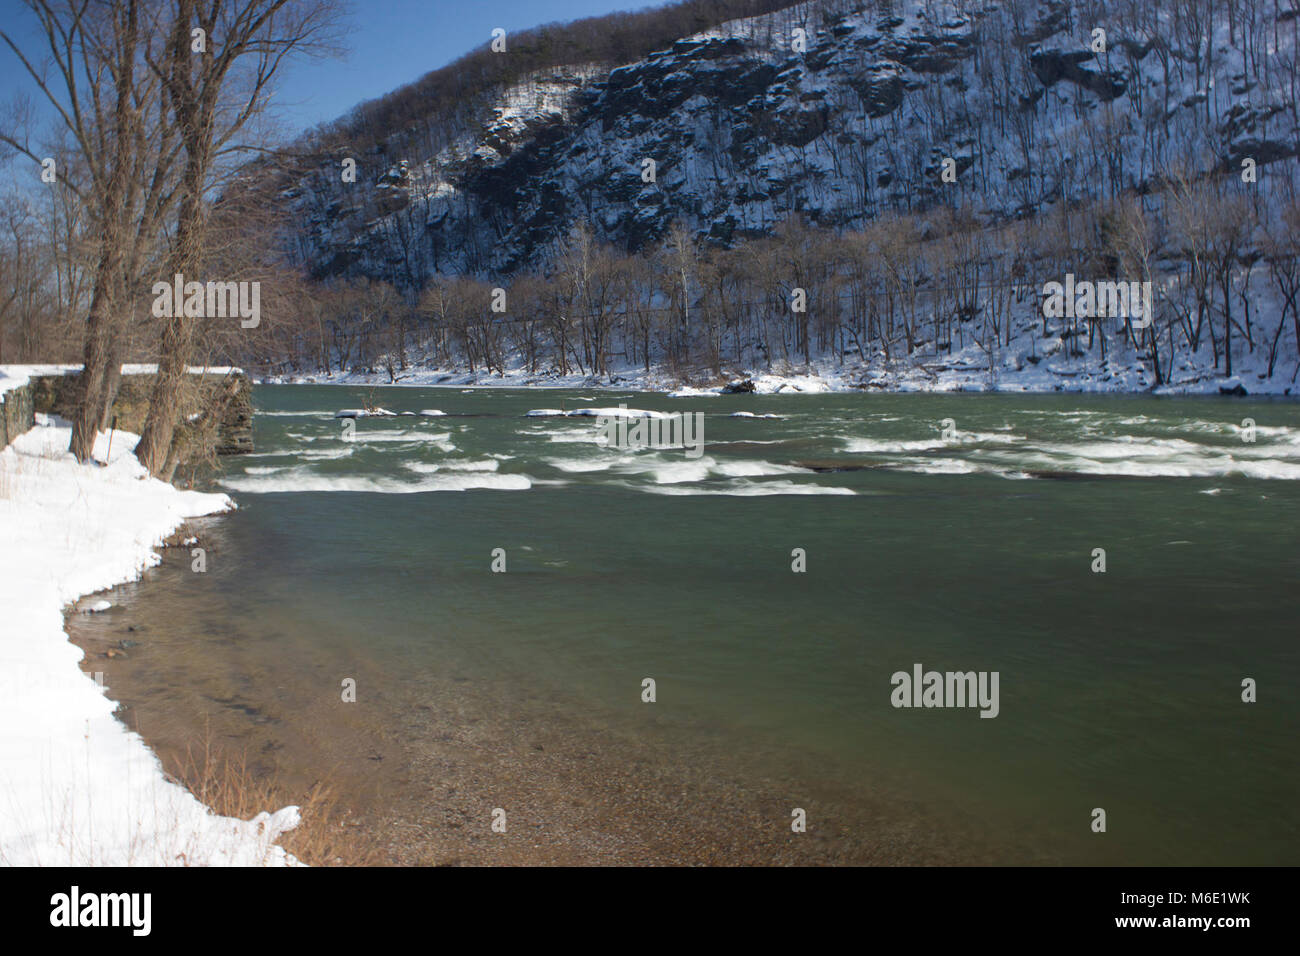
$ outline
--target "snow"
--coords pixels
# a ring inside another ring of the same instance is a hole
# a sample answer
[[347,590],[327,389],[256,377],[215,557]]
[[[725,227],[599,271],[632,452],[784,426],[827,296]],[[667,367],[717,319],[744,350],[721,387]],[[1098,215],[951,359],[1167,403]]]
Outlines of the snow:
[[[815,5],[728,21],[602,75],[540,76],[488,98],[482,127],[470,123],[466,156],[482,140],[491,154],[504,136],[516,156],[535,147],[537,130],[560,130],[538,153],[538,170],[516,185],[527,200],[506,224],[484,214],[472,187],[449,202],[419,203],[429,178],[472,184],[474,178],[404,130],[389,136],[386,151],[430,172],[408,184],[411,202],[355,228],[337,228],[318,211],[354,201],[336,175],[304,186],[302,231],[312,261],[326,261],[345,250],[357,274],[399,282],[412,261],[404,237],[424,228],[447,248],[435,261],[439,273],[486,276],[551,267],[570,217],[559,218],[542,243],[532,231],[543,205],[582,211],[602,240],[619,242],[630,232],[660,236],[675,217],[698,235],[767,233],[793,212],[854,231],[892,211],[936,210],[951,201],[936,194],[928,158],[939,152],[974,164],[962,174],[960,200],[987,226],[1052,216],[1059,203],[1087,204],[1118,189],[1143,193],[1154,217],[1168,221],[1167,198],[1147,189],[1166,156],[1184,158],[1192,169],[1270,143],[1293,141],[1285,80],[1254,67],[1240,26],[1221,10],[1204,24],[1206,49],[1215,51],[1210,75],[1187,67],[1186,39],[1174,41],[1172,71],[1160,55],[1118,53],[1121,41],[1147,47],[1142,29],[1116,23],[1110,30],[1111,53],[1089,60],[1084,71],[1096,77],[1121,71],[1128,89],[1112,104],[1067,78],[1045,84],[1028,67],[1034,53],[1057,56],[1088,49],[1090,26],[1072,15],[1057,19],[1054,5],[956,4],[908,0],[883,14],[860,5]],[[1033,331],[1042,322],[1036,289],[1017,290],[1013,336],[991,336],[983,318],[957,324],[955,342],[934,342],[936,275],[921,284],[915,319],[924,340],[908,351],[897,334],[883,357],[875,336],[858,356],[842,338],[806,368],[750,369],[760,393],[867,387],[900,391],[1117,392],[1210,393],[1239,384],[1250,394],[1295,394],[1300,357],[1293,334],[1286,329],[1273,375],[1267,375],[1267,336],[1283,313],[1263,262],[1234,276],[1233,307],[1263,320],[1258,341],[1233,356],[1234,377],[1219,373],[1208,341],[1190,355],[1183,337],[1162,343],[1162,362],[1176,349],[1170,381],[1159,386],[1151,361],[1131,353],[1073,356],[1074,341]],[[680,398],[715,393],[702,370],[694,382],[621,364],[600,378],[525,368],[515,355],[500,376],[449,368],[423,368],[419,353],[414,366],[377,360],[374,368],[401,365],[400,384],[663,388]],[[780,71],[756,89],[764,107],[720,111],[718,97],[697,93],[663,114],[652,108],[657,94],[745,77],[759,64]],[[1173,237],[1153,251],[1158,324],[1167,329],[1172,306],[1188,302],[1187,269]],[[623,174],[651,155],[660,158],[660,184],[630,203]],[[882,115],[863,115],[862,89],[898,82],[907,92]],[[832,117],[809,143],[770,134],[823,109]],[[565,110],[576,82],[587,83],[594,98],[561,130],[550,119]],[[975,119],[1003,115],[1008,93],[1034,97],[1019,126]],[[1289,62],[1295,51],[1294,30],[1262,38],[1266,54]],[[394,376],[379,371],[314,377],[314,381],[385,384]],[[1277,188],[1287,188],[1295,174],[1290,163],[1267,164]],[[1155,33],[1173,37],[1173,12],[1151,11]],[[740,40],[722,57],[695,48],[710,40]],[[914,69],[916,53],[953,61],[947,67]],[[790,48],[795,23],[807,29],[805,56]],[[1014,45],[997,39],[1024,32],[1036,40]],[[1276,216],[1263,216],[1269,235],[1281,235]],[[953,110],[934,107],[961,90]],[[672,202],[647,202],[660,186]],[[752,341],[736,348],[757,363]],[[432,275],[433,263],[423,255],[418,266]],[[1018,76],[1008,88],[993,76]]]
[[370,417],[397,417],[397,413],[383,408],[369,409],[362,409],[349,408],[340,410],[333,415],[337,419],[343,419],[347,418],[354,419]]
[[[1269,350],[1259,329],[1254,349],[1238,335],[1234,337],[1233,376],[1223,375],[1207,342],[1196,353],[1181,347],[1166,368],[1168,380],[1159,385],[1150,359],[1122,341],[1112,342],[1103,356],[1098,347],[1075,353],[1063,323],[1052,322],[1050,335],[1042,335],[1043,319],[1032,297],[1012,310],[1010,336],[989,348],[991,332],[982,315],[957,327],[951,351],[938,352],[927,338],[909,355],[901,339],[893,342],[893,358],[877,352],[812,355],[808,364],[778,361],[769,368],[734,366],[696,376],[694,381],[655,362],[649,370],[625,361],[612,361],[606,375],[532,371],[518,354],[507,354],[504,373],[470,372],[463,368],[421,365],[417,359],[394,383],[388,374],[358,370],[262,379],[267,384],[283,383],[438,387],[594,389],[662,392],[675,399],[710,398],[722,394],[724,383],[747,379],[754,383],[754,394],[816,394],[864,390],[902,392],[1107,393],[1170,395],[1210,394],[1240,386],[1250,395],[1294,396],[1300,371],[1300,357],[1290,332],[1281,338],[1274,374],[1268,375]],[[1283,305],[1260,276],[1250,281],[1252,310],[1263,331],[1280,319]],[[616,414],[600,408],[580,413],[545,407],[529,413],[539,417],[578,414]]]
[[786,375],[762,374],[753,378],[756,394],[772,394],[793,392],[813,394],[829,392],[833,390],[832,386],[821,377],[809,374]]
[[[148,476],[131,453],[137,437],[118,431],[108,464],[79,466],[67,451],[71,430],[62,424],[42,424],[20,436],[0,454],[0,732],[0,865],[287,865],[297,862],[273,841],[298,823],[298,808],[289,807],[245,821],[215,815],[184,788],[167,780],[157,757],[113,715],[117,706],[94,679],[78,667],[84,652],[69,642],[63,628],[63,608],[83,596],[139,577],[144,569],[160,562],[155,548],[186,519],[223,512],[234,506],[226,495],[182,491]],[[108,434],[100,434],[94,454],[103,463],[108,449]],[[39,372],[19,372],[5,368],[5,383]]]
[[[542,206],[581,210],[607,242],[630,234],[661,235],[675,217],[698,235],[766,233],[794,212],[850,230],[864,229],[891,211],[920,211],[934,220],[950,201],[935,192],[928,158],[939,152],[974,163],[963,175],[960,199],[992,233],[1011,220],[1052,217],[1060,203],[1089,204],[1117,189],[1143,193],[1154,217],[1169,222],[1168,197],[1148,189],[1165,156],[1185,158],[1191,171],[1264,143],[1294,140],[1286,83],[1276,71],[1238,90],[1234,78],[1258,75],[1239,25],[1221,10],[1204,23],[1206,50],[1215,50],[1210,76],[1187,67],[1186,39],[1174,41],[1172,71],[1167,56],[1119,54],[1117,43],[1148,45],[1140,28],[1115,23],[1110,31],[1111,53],[1087,61],[1091,76],[1121,71],[1128,89],[1111,104],[1066,78],[1045,84],[1028,67],[1035,52],[1055,56],[1088,49],[1089,26],[1049,5],[963,4],[907,0],[883,14],[860,5],[816,5],[731,20],[604,73],[582,66],[545,72],[484,99],[482,124],[469,124],[452,153],[398,129],[387,140],[385,154],[404,157],[412,169],[409,204],[352,227],[318,213],[337,204],[372,210],[335,176],[304,182],[300,229],[311,261],[326,261],[345,251],[357,274],[401,283],[412,262],[404,237],[425,229],[446,251],[417,261],[426,274],[490,276],[551,267],[572,217],[558,218],[542,243],[532,230]],[[849,390],[1208,394],[1240,385],[1250,394],[1296,395],[1300,358],[1291,329],[1283,334],[1276,368],[1268,375],[1268,334],[1285,315],[1263,261],[1234,275],[1233,306],[1261,322],[1248,350],[1236,336],[1232,377],[1220,371],[1208,339],[1192,354],[1170,311],[1189,302],[1188,271],[1175,236],[1159,241],[1152,263],[1158,327],[1175,331],[1161,346],[1169,380],[1158,386],[1153,362],[1124,346],[1079,356],[1058,322],[1047,334],[1036,288],[1017,289],[1009,339],[985,322],[990,291],[1005,292],[1006,275],[978,293],[976,320],[957,323],[954,342],[937,342],[932,320],[951,306],[935,300],[938,272],[920,262],[915,314],[916,348],[898,330],[883,356],[878,331],[859,353],[841,338],[804,367],[725,369],[753,376],[758,394]],[[296,381],[366,384],[643,388],[685,398],[717,394],[718,368],[681,380],[661,368],[647,372],[617,356],[614,341],[609,374],[597,376],[526,367],[518,353],[505,355],[503,375],[452,368],[441,349],[416,348],[412,364],[376,358],[372,370],[296,377]],[[432,181],[472,184],[482,164],[459,168],[455,156],[534,150],[542,128],[561,135],[534,155],[539,169],[516,184],[527,199],[506,223],[484,214],[471,184],[455,201],[419,202]],[[697,93],[663,114],[652,108],[657,94],[745,77],[758,64],[780,71],[756,89],[764,107],[720,111],[718,97]],[[901,101],[881,115],[864,115],[861,88],[895,81],[907,89]],[[629,203],[624,174],[652,155],[660,158],[660,183]],[[819,134],[806,143],[770,134],[822,109],[831,111]],[[1004,114],[1007,93],[1034,97],[1021,126],[974,119]],[[1263,37],[1265,53],[1290,62],[1295,50],[1294,30]],[[1295,165],[1268,163],[1277,188],[1290,188]],[[1174,37],[1173,12],[1151,11],[1155,32]],[[697,49],[706,40],[738,40],[723,57]],[[1282,235],[1274,214],[1248,241],[1253,255],[1264,233]],[[916,53],[953,61],[943,68],[912,67]],[[791,27],[806,27],[807,53],[794,53]],[[594,100],[576,110],[574,95],[585,84]],[[1037,38],[1021,45],[997,41],[1022,31]],[[735,345],[756,364],[755,341]],[[1211,322],[1221,322],[1226,302],[1216,301]],[[960,107],[939,109],[956,88]],[[1018,76],[1005,91],[996,76]],[[671,194],[671,202],[647,201],[657,193]]]
[[[1113,393],[1169,395],[1214,394],[1240,383],[1250,395],[1292,395],[1297,387],[1294,370],[1300,367],[1300,358],[1287,338],[1283,340],[1276,374],[1268,378],[1266,348],[1251,350],[1240,344],[1234,355],[1235,376],[1226,377],[1215,370],[1209,346],[1194,354],[1179,354],[1169,382],[1158,386],[1148,362],[1131,351],[1113,350],[1103,361],[1096,351],[1077,357],[1063,357],[1062,339],[1037,337],[1038,316],[1025,313],[1009,345],[999,350],[1004,358],[990,371],[987,353],[979,346],[982,322],[973,321],[966,344],[945,355],[922,354],[887,361],[879,354],[864,360],[814,356],[809,364],[782,366],[774,370],[736,368],[723,377],[729,380],[749,378],[755,385],[754,394],[817,394],[866,390],[898,392]],[[722,394],[722,385],[704,387],[684,384],[665,368],[654,365],[649,373],[638,367],[615,368],[605,376],[531,373],[519,363],[500,374],[471,373],[460,368],[414,366],[395,383],[385,374],[357,370],[255,379],[260,384],[390,385],[396,387],[578,389],[661,392],[672,398],[711,398]],[[528,412],[533,417],[630,414],[616,409],[567,410],[541,407]],[[1259,313],[1277,315],[1273,302],[1261,299]]]

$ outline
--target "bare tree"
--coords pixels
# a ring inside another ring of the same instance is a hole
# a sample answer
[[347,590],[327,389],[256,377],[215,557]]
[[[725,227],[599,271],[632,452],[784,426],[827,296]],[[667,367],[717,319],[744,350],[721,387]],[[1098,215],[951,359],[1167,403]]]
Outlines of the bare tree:
[[[159,56],[149,58],[149,66],[160,79],[184,152],[169,272],[193,277],[203,265],[208,191],[219,158],[250,119],[263,107],[273,78],[290,55],[308,51],[332,27],[334,10],[328,0],[173,0],[167,17],[158,24],[169,38]],[[160,345],[158,371],[136,454],[151,473],[159,474],[166,466],[176,425],[181,382],[191,361],[193,324],[180,303],[176,303],[164,326]]]
[[[154,151],[160,140],[146,129],[154,90],[144,74],[143,62],[149,39],[143,21],[148,15],[148,0],[124,0],[111,4],[80,0],[24,0],[39,24],[51,69],[44,69],[4,31],[0,36],[17,56],[61,122],[72,157],[52,158],[62,187],[74,193],[86,211],[95,248],[77,408],[73,421],[71,449],[80,462],[90,460],[105,398],[108,368],[128,282],[126,272],[133,260],[143,192],[142,175],[146,167],[163,165],[162,153]],[[0,139],[37,163],[44,162],[29,136],[10,129],[0,131]]]

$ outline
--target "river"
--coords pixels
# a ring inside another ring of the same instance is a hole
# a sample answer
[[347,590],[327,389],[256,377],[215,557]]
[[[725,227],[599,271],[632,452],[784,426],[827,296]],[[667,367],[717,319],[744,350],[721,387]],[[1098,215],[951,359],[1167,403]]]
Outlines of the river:
[[[177,549],[139,583],[118,589],[115,611],[73,621],[73,638],[93,651],[117,642],[126,656],[88,661],[125,705],[124,716],[164,757],[205,731],[294,783],[334,782],[399,863],[910,863],[1295,864],[1300,862],[1297,632],[1300,506],[1300,407],[1291,402],[1198,398],[896,394],[747,395],[691,398],[613,391],[258,386],[255,455],[224,459],[214,486],[232,494],[240,509],[200,526],[206,571]],[[528,411],[618,407],[703,415],[699,448],[606,448],[591,417],[527,416]],[[896,677],[915,670],[997,675],[997,706],[895,707]],[[335,411],[371,403],[414,415],[338,420]],[[1256,701],[1243,702],[1243,681],[1254,681]],[[507,832],[490,828],[500,808]]]

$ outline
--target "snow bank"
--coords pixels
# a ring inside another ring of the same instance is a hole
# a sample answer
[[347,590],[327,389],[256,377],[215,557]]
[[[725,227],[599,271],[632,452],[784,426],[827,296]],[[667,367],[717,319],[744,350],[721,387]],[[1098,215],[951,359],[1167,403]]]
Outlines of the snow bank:
[[666,397],[673,398],[704,397],[718,397],[721,393],[721,387],[709,388],[702,388],[691,386],[684,386],[668,393]]
[[[161,559],[154,548],[186,518],[216,513],[234,507],[227,495],[181,491],[149,477],[130,453],[138,437],[119,431],[113,439],[112,461],[105,466],[79,466],[68,452],[69,428],[38,425],[0,453],[0,732],[0,865],[287,865],[296,861],[272,841],[299,822],[296,806],[243,821],[214,815],[184,788],[165,779],[158,758],[113,715],[116,705],[78,665],[84,654],[64,634],[62,609],[80,596],[133,579]],[[106,458],[108,435],[101,435],[94,451],[101,462]]]
[[814,374],[779,375],[774,373],[765,373],[753,377],[755,394],[770,394],[797,393],[820,394],[836,390],[835,385],[824,378]]

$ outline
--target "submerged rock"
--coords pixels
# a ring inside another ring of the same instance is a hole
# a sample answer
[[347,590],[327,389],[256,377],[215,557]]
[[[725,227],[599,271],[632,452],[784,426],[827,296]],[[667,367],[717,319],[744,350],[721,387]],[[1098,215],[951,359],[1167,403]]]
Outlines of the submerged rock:
[[834,459],[821,459],[819,460],[806,460],[793,462],[797,466],[818,473],[850,472],[855,471],[880,469],[887,467],[884,463],[853,461],[841,461]]

